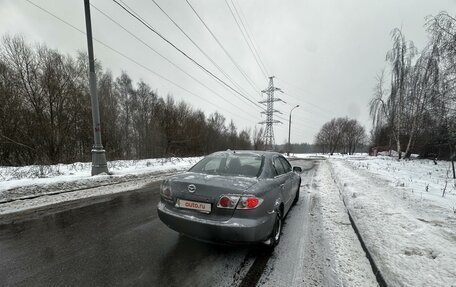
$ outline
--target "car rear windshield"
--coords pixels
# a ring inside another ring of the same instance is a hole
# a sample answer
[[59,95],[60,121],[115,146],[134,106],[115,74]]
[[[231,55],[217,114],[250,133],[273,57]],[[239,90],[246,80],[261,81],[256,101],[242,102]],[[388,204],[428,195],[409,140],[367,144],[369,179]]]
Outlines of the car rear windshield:
[[262,155],[242,154],[219,154],[215,155],[210,155],[199,162],[188,171],[199,173],[234,176],[257,177],[260,173],[261,167],[262,169],[264,159]]

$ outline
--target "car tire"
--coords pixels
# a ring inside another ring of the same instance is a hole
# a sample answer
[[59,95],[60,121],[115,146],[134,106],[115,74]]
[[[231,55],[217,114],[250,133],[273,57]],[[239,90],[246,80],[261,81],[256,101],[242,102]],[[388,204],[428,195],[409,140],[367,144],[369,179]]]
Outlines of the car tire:
[[270,237],[267,241],[266,245],[268,249],[272,250],[277,246],[280,241],[281,234],[282,232],[283,220],[281,212],[279,210],[275,213],[276,215],[273,227],[271,233]]
[[300,192],[301,180],[298,185],[298,186],[295,197],[293,201],[293,205],[295,205],[298,201],[300,196]]

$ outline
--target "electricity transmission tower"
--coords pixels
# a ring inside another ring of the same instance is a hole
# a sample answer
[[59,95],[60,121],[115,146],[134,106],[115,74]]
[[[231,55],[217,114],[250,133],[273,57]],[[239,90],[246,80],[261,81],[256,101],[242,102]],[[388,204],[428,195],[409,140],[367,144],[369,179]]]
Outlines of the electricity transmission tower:
[[266,150],[274,148],[275,142],[273,127],[273,125],[277,123],[282,123],[279,121],[274,119],[274,113],[282,113],[279,111],[274,109],[274,102],[283,100],[274,97],[274,91],[278,91],[282,92],[281,88],[274,87],[274,81],[273,83],[274,76],[269,77],[269,78],[269,84],[268,88],[262,91],[263,94],[264,92],[267,96],[266,100],[258,102],[262,104],[266,104],[266,111],[260,112],[266,115],[266,120],[259,123],[265,125],[263,136],[263,140],[265,145]]

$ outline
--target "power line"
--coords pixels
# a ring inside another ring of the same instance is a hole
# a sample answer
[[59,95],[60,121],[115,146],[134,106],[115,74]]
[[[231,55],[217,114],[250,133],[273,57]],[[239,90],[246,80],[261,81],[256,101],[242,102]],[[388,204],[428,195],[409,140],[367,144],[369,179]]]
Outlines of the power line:
[[[144,69],[150,72],[160,78],[168,82],[186,92],[194,96],[203,100],[208,101],[205,99],[175,82],[156,72],[142,64],[123,53],[113,48],[107,44],[95,38],[93,39],[101,45],[117,54],[131,62]],[[27,0],[27,2],[58,20],[63,23],[84,35],[85,35],[85,32],[77,27],[56,15],[31,1]],[[220,106],[210,101],[208,102],[224,111],[225,111],[231,115],[232,111],[227,110]],[[246,118],[241,116],[242,118],[247,120]],[[247,113],[250,115],[252,113]],[[235,115],[238,117],[240,115]]]
[[246,111],[237,106],[236,106],[231,102],[226,99],[215,91],[189,73],[184,70],[179,66],[157,51],[152,47],[144,41],[127,29],[122,25],[111,17],[105,13],[103,11],[92,4],[91,5],[92,7],[100,13],[118,26],[133,37],[151,50],[169,63],[182,72],[195,81],[226,102],[238,108],[244,112],[248,114],[250,113]]
[[[241,33],[243,38],[252,54],[258,66],[265,77],[267,77],[267,74],[263,68],[258,60],[256,55],[251,46],[247,37],[249,37],[246,30],[244,23],[243,24],[241,17],[240,19],[239,13],[233,3],[232,1],[232,3],[235,10],[235,12],[238,16],[239,18],[239,22],[237,19],[232,9],[227,0],[225,0],[225,2],[229,9],[232,16],[236,23],[238,28]],[[244,26],[244,31],[241,27],[241,24],[243,28]],[[245,34],[244,32],[245,29]]]
[[[307,119],[303,119],[303,121],[304,125],[308,125],[310,127],[308,124],[308,121],[311,121],[315,123],[316,124],[320,124],[320,123],[311,118],[309,120],[309,118]],[[280,119],[286,122],[289,120],[280,114],[283,114],[278,111],[276,112],[279,112],[279,115],[276,115],[276,118]],[[281,90],[282,93],[286,95],[291,97],[292,96],[288,93],[286,93]],[[307,103],[308,102],[295,98],[301,102]],[[279,100],[285,103],[285,104],[289,104],[281,99]],[[327,112],[326,111],[320,108],[323,112]],[[308,103],[309,105],[313,105],[312,103]],[[301,120],[299,117],[298,120]],[[315,107],[319,108],[318,106]],[[331,117],[333,116],[332,114]],[[305,107],[304,105],[303,107]]]
[[[299,118],[295,119],[300,122],[309,127],[312,127],[309,125],[309,121],[310,121],[316,124],[320,125],[321,123],[312,118],[300,118],[301,113],[300,115],[299,113],[294,116]],[[277,115],[276,117],[286,122],[289,120],[280,115]],[[307,106],[302,106],[302,108],[305,108]],[[284,93],[285,95],[287,94],[285,93]]]
[[231,0],[232,3],[235,10],[246,33],[246,35],[250,41],[255,52],[254,54],[256,54],[258,59],[266,74],[269,74],[267,69],[261,56],[256,47],[255,41],[254,40],[253,35],[250,31],[246,21],[245,17],[242,13],[242,12],[239,6],[239,11],[236,7],[236,1]]
[[312,113],[320,117],[321,118],[326,116],[331,118],[334,117],[334,113],[330,112],[330,111],[319,106],[310,102],[299,98],[289,93],[284,93],[285,95],[293,98],[298,102],[304,103],[303,107],[309,107],[314,108],[309,111]]
[[[285,94],[287,94],[291,97],[292,97],[300,101],[302,101],[306,102],[306,104],[310,105],[324,112],[330,113],[332,112],[318,105],[308,102],[307,102],[303,100],[293,96],[288,93]],[[284,79],[280,77],[277,77],[279,81],[283,81],[286,85],[287,84],[291,86],[294,86],[295,88],[300,90],[305,93],[309,94],[309,92],[298,86],[289,82]]]
[[228,57],[231,61],[241,73],[248,82],[253,86],[255,86],[254,82],[248,76],[230,54],[208,26],[188,0],[186,0],[187,3],[197,17],[206,29]]
[[[133,63],[146,70],[152,73],[158,77],[185,91],[186,92],[203,100],[207,102],[207,100],[189,90],[182,86],[154,71],[140,63],[130,57],[119,51],[113,48],[101,41],[95,38],[93,38],[96,42],[108,49],[128,60]],[[86,33],[72,24],[63,19],[49,11],[29,0],[25,0],[29,3],[39,9],[58,20],[74,29],[83,34],[86,35]],[[216,104],[211,102],[211,104],[231,114],[232,112],[224,109]]]
[[258,56],[258,58],[264,69],[269,76],[269,73],[267,67],[262,59],[263,57],[260,49],[256,47],[255,40],[253,33],[250,32],[249,26],[246,18],[242,11],[241,7],[237,2],[236,0],[231,0],[233,4],[233,5],[236,9],[236,2],[239,7],[240,14],[239,12],[239,14],[242,21],[242,18],[244,23],[245,23],[246,30],[253,45],[253,47]]
[[[126,11],[131,15],[134,14],[133,16],[144,24],[148,26],[145,26],[150,29],[151,28],[153,29],[151,25],[142,17],[129,6],[124,2],[122,0],[118,0],[130,11]],[[245,96],[240,93],[222,81],[224,85],[222,85],[223,87],[232,93],[236,96],[241,96],[243,100],[244,99],[257,106],[258,108],[262,109],[264,108],[256,104],[256,103],[252,101]],[[234,81],[234,85],[245,93],[245,90],[241,89]],[[210,75],[214,77],[208,70],[204,70],[203,66],[203,70]],[[215,77],[218,81],[219,85],[221,80],[219,79],[215,76]],[[162,39],[163,39],[163,35],[159,35]],[[113,1],[117,3],[115,4],[121,5],[115,1],[115,0]],[[157,33],[159,32],[155,31],[153,32]]]
[[263,108],[247,97],[235,89],[203,66],[174,44],[139,17],[136,14],[138,14],[131,9],[131,11],[121,4],[116,0],[113,0],[116,4],[146,27],[148,29],[153,32],[162,39],[183,55],[192,62],[203,70],[221,83],[228,88],[237,94],[253,104],[258,107]]
[[[319,110],[318,116],[323,116],[322,112],[326,115],[330,117],[334,117],[334,113],[320,106],[310,102],[297,97],[294,95],[284,91],[284,95],[291,98],[295,99],[294,103],[304,103],[307,105],[302,105],[302,107],[312,107],[315,109]],[[277,77],[279,80],[290,85],[295,87],[305,93],[308,94],[308,92],[296,85],[289,83],[291,82],[286,81],[282,78]],[[316,123],[313,119],[310,119]],[[312,112],[315,114],[315,111]]]
[[[315,127],[309,123],[308,122],[307,120],[294,117],[293,120],[293,121],[297,121],[301,123],[301,125],[311,128],[311,127]],[[283,117],[284,116],[276,115],[276,119],[277,118],[284,121],[286,124],[288,121],[288,119]],[[319,124],[321,123],[318,123],[314,121],[313,121],[314,123]]]
[[40,6],[29,0],[25,0],[28,2],[32,5],[39,9],[55,18],[69,26],[85,35],[87,34],[82,30],[78,28],[70,23],[57,16],[49,11],[45,9]]
[[[303,124],[309,126],[307,127],[311,127],[313,126],[309,125],[308,121],[311,121],[317,124],[321,124],[319,122],[315,121],[316,120],[309,118],[311,119],[303,119],[299,118],[299,114],[300,116],[299,112],[296,116],[298,116],[297,121],[302,121]],[[276,115],[276,118],[280,119],[286,122],[288,121],[288,119],[284,117],[282,113],[279,113],[279,115]],[[281,101],[287,104],[287,102],[280,100]]]
[[[235,86],[240,90],[244,90],[224,71],[204,50],[203,50],[176,22],[158,3],[154,0],[151,0],[166,16],[186,37],[214,66]],[[252,85],[253,89],[257,91],[258,89],[254,86]]]

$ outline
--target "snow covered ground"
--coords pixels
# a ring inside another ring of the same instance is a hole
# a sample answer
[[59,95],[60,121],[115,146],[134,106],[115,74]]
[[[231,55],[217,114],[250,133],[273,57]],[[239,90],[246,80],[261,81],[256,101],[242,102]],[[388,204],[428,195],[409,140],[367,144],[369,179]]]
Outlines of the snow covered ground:
[[339,187],[350,212],[370,253],[389,286],[456,286],[456,215],[455,211],[456,203],[455,181],[449,177],[449,162],[439,161],[436,166],[432,160],[406,160],[398,161],[394,158],[358,156],[356,157],[333,157],[329,160],[331,164],[333,176]]
[[91,177],[91,163],[81,163],[49,165],[36,165],[20,167],[8,167],[0,166],[0,204],[18,199],[22,199],[31,198],[45,194],[52,194],[96,187],[106,185],[110,185],[123,182],[149,178],[153,175],[162,173],[179,171],[188,169],[198,161],[201,157],[193,157],[189,158],[169,158],[137,160],[126,160],[112,161],[108,162],[108,168],[110,175],[104,174]]
[[[329,165],[326,161],[319,161],[315,169],[303,171],[300,199],[287,216],[281,241],[274,251],[273,255],[267,264],[266,269],[259,281],[258,287],[279,286],[361,286],[366,287],[378,285],[369,262],[351,225],[344,205],[340,197],[337,187],[331,177]],[[305,169],[311,161],[296,161],[296,165],[301,166]]]
[[63,165],[12,167],[0,167],[0,222],[11,222],[25,214],[33,214],[40,211],[60,206],[69,206],[80,203],[81,201],[94,203],[105,196],[139,189],[153,181],[159,181],[176,172],[185,170],[189,168],[202,158],[193,156],[192,158],[175,158],[117,161],[108,162],[108,168],[110,175],[104,174],[91,177],[91,163],[78,163]]
[[[315,279],[314,287],[325,281],[334,286],[375,286],[376,282],[364,253],[349,222],[341,197],[345,202],[373,259],[389,286],[456,286],[456,182],[452,179],[449,163],[443,161],[417,160],[398,161],[394,158],[382,156],[372,157],[365,155],[347,156],[337,155],[332,156],[312,155],[293,155],[302,158],[325,159],[303,185],[301,198],[311,199],[301,201],[290,214],[281,243],[269,263],[259,285],[271,286],[285,282],[290,286],[298,286],[305,279]],[[119,161],[109,162],[110,175],[90,176],[90,163],[77,163],[68,165],[13,167],[0,167],[0,215],[21,211],[58,202],[74,201],[87,197],[127,191],[140,188],[153,179],[158,180],[165,177],[166,173],[187,169],[201,158],[172,158],[134,161]],[[292,227],[305,224],[310,226],[297,236],[286,238]],[[292,261],[297,256],[302,259],[309,258],[308,262],[324,261],[328,264],[315,265]],[[288,270],[293,264],[293,276],[285,278],[281,274],[281,266]],[[305,233],[311,227],[318,232],[310,237]],[[300,271],[314,274],[306,278]],[[310,210],[310,214],[292,215]]]

